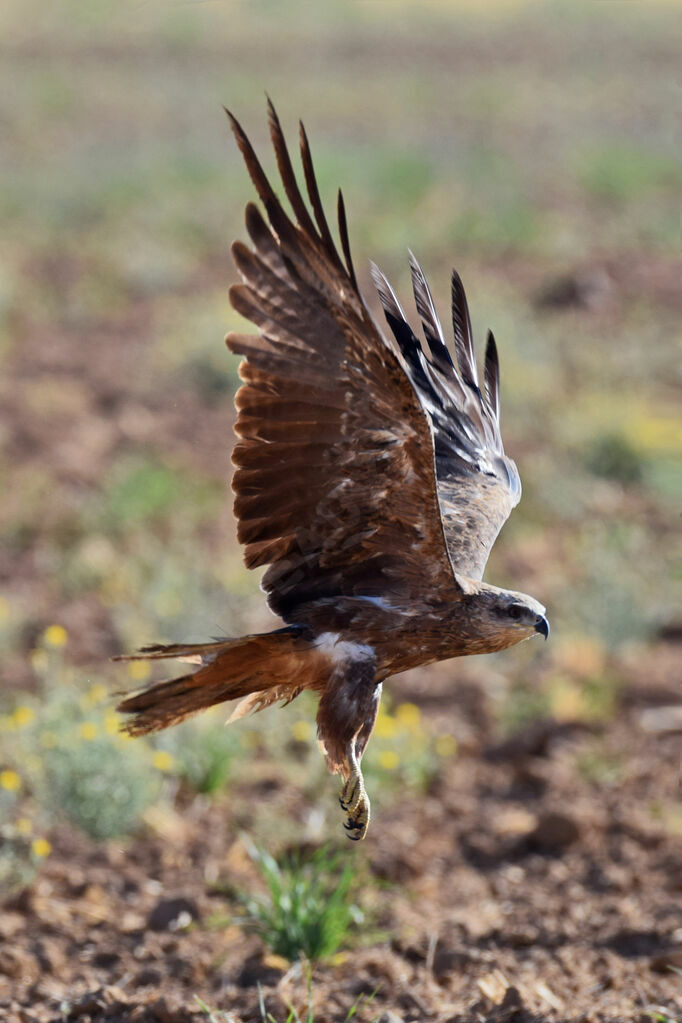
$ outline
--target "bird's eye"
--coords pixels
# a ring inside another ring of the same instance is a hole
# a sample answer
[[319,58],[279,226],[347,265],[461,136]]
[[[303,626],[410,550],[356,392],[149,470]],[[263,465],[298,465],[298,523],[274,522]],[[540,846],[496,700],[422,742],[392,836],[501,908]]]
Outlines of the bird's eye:
[[524,613],[524,609],[521,605],[515,604],[510,606],[508,613],[509,617],[516,620],[520,619]]

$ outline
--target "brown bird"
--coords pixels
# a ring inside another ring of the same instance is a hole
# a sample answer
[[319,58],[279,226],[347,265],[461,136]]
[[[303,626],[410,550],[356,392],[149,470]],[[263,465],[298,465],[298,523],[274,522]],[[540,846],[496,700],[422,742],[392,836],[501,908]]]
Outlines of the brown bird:
[[236,240],[231,251],[243,282],[229,289],[233,308],[257,326],[259,334],[228,333],[228,348],[241,356],[233,482],[238,533],[248,568],[267,566],[261,585],[284,627],[269,633],[197,645],[149,646],[136,657],[175,658],[198,666],[190,673],[125,698],[118,709],[133,716],[125,727],[133,736],[157,731],[221,701],[240,699],[230,721],[279,701],[288,703],[306,688],[319,693],[318,738],[330,769],[345,780],[340,798],[349,838],[364,838],[371,811],[361,772],[361,759],[373,729],[384,679],[407,669],[452,657],[498,651],[549,629],[544,607],[529,595],[497,588],[481,581],[492,543],[522,493],[517,468],[504,452],[499,423],[499,368],[495,340],[488,334],[482,390],[479,384],[467,302],[459,274],[452,272],[453,359],[420,266],[410,253],[413,290],[426,341],[415,336],[387,279],[373,264],[371,270],[393,339],[385,338],[361,298],[351,258],[342,194],[338,195],[339,256],[320,198],[305,130],[300,124],[300,150],[309,208],[300,192],[277,114],[268,102],[269,126],[279,172],[294,218],[286,213],[239,122],[228,112],[231,127],[270,224],[253,203],[246,206],[246,226],[253,248]]

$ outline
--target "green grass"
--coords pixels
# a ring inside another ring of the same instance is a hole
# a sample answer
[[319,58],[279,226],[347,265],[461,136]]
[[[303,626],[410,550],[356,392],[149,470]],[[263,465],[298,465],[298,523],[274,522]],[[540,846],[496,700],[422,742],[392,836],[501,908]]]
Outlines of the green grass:
[[324,847],[306,857],[299,853],[290,854],[278,861],[266,851],[251,845],[250,854],[256,865],[265,888],[265,894],[236,893],[245,911],[244,924],[258,933],[270,951],[289,960],[305,959],[312,961],[328,958],[347,941],[353,925],[362,921],[362,912],[350,900],[355,871],[354,866],[339,855]]
[[582,183],[585,189],[599,199],[623,203],[635,200],[652,192],[668,190],[675,193],[682,183],[682,161],[672,155],[661,153],[652,153],[641,147],[611,144],[583,155],[580,174]]
[[148,524],[161,515],[167,515],[169,507],[177,501],[182,485],[177,475],[167,466],[150,463],[143,463],[126,467],[115,475],[110,484],[109,491],[106,497],[107,507],[107,518],[116,523],[117,527],[123,531],[127,531],[132,527]]
[[498,705],[498,722],[503,734],[511,735],[522,730],[536,720],[549,716],[551,712],[551,705],[549,694],[544,690],[525,683],[516,683],[508,690],[503,701]]
[[667,1009],[653,1008],[648,1008],[644,1010],[644,1014],[650,1018],[655,1023],[681,1023],[682,1016],[671,1016]]
[[215,1009],[209,1006],[205,1001],[195,994],[194,1000],[202,1012],[207,1018],[210,1023],[233,1023],[234,1017],[225,1011]]

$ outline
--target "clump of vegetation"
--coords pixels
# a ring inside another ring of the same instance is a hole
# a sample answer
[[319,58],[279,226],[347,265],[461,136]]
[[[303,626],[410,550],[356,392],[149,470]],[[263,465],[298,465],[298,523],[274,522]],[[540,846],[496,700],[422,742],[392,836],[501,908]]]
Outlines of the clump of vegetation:
[[215,511],[223,497],[222,489],[199,474],[194,474],[178,466],[173,466],[151,457],[123,456],[113,463],[107,485],[100,498],[91,526],[126,532],[157,522],[169,527],[171,517],[168,512],[179,505],[184,493],[192,493],[192,503],[184,512],[185,524],[196,521],[204,515]]
[[551,704],[548,692],[543,689],[535,688],[524,680],[519,680],[512,684],[497,709],[497,716],[501,731],[505,735],[512,735],[522,730],[534,721],[547,717],[551,714]]
[[644,476],[644,466],[642,458],[625,437],[618,434],[609,433],[596,437],[588,448],[585,458],[586,467],[594,475],[626,484],[635,484],[641,482]]
[[93,838],[104,839],[128,833],[139,824],[144,810],[161,794],[163,773],[171,766],[168,759],[160,762],[148,743],[131,743],[119,730],[119,717],[110,707],[107,687],[97,682],[85,690],[78,685],[73,671],[65,666],[63,656],[68,637],[62,626],[54,624],[47,629],[32,656],[32,665],[43,686],[41,703],[29,701],[0,716],[5,769],[0,776],[0,783],[6,791],[19,778],[23,797],[31,799],[45,823],[62,815]]
[[607,749],[600,740],[588,745],[576,758],[576,764],[578,771],[585,780],[596,786],[608,786],[616,784],[622,779],[625,768],[622,756]]
[[[40,864],[51,851],[50,843],[45,838],[32,838],[30,832],[30,821],[20,818],[15,826],[0,827],[0,898],[7,898],[26,888],[33,880]],[[24,828],[28,829],[28,834],[23,833]]]
[[177,474],[167,466],[149,461],[145,462],[139,460],[116,465],[107,497],[107,512],[116,523],[123,527],[140,522],[144,523],[155,518],[176,501],[180,490],[180,482]]
[[620,145],[606,145],[583,154],[580,175],[585,190],[599,199],[620,202],[632,201],[648,193],[673,189],[680,184],[681,173],[678,161],[665,152],[653,153],[639,146],[635,147]]
[[36,832],[33,819],[22,808],[22,798],[23,780],[18,772],[10,768],[4,768],[0,773],[0,898],[10,896],[26,887],[32,880],[40,863],[51,851],[50,842]]
[[345,940],[353,924],[362,921],[362,911],[349,899],[354,875],[353,865],[348,861],[342,869],[340,856],[323,847],[307,858],[298,853],[287,856],[278,861],[268,853],[252,846],[249,853],[257,866],[266,890],[264,894],[236,893],[246,913],[244,923],[258,933],[271,951],[289,960],[305,959],[314,961],[330,957]]
[[148,769],[148,760],[139,749],[126,750],[124,755],[118,745],[113,743],[104,735],[92,733],[92,737],[71,745],[61,741],[45,760],[45,773],[44,782],[50,804],[64,812],[74,824],[93,838],[105,839],[127,834],[139,823],[143,812],[159,795],[161,784],[159,774]]

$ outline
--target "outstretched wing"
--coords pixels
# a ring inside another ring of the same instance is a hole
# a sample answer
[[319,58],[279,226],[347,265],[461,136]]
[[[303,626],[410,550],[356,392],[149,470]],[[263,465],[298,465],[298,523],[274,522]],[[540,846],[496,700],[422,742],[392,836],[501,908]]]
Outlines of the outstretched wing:
[[454,334],[455,360],[451,357],[422,268],[410,252],[413,289],[418,313],[421,318],[426,345],[415,336],[388,281],[376,266],[371,267],[386,318],[402,354],[407,372],[431,423],[435,447],[438,498],[451,562],[457,573],[475,579],[481,579],[492,546],[502,526],[521,495],[521,484],[516,466],[504,453],[499,420],[499,362],[493,334],[489,332],[486,349],[483,393],[479,385],[468,306],[462,282],[456,271],[452,271],[452,311]]
[[244,283],[229,290],[233,308],[259,327],[259,335],[228,334],[229,350],[246,357],[238,370],[244,383],[236,395],[238,442],[233,453],[235,512],[247,567],[269,565],[261,582],[273,610],[285,618],[299,604],[327,597],[359,596],[410,601],[458,592],[443,533],[436,488],[433,441],[429,424],[416,394],[397,357],[382,338],[360,297],[350,256],[343,203],[339,192],[338,221],[344,260],[339,256],[322,208],[306,135],[300,126],[301,158],[312,216],[299,190],[277,116],[269,103],[269,125],[280,176],[295,219],[285,213],[239,123],[228,114],[238,144],[271,226],[267,225],[255,204],[246,207],[246,224],[254,250],[237,241],[231,251]]

